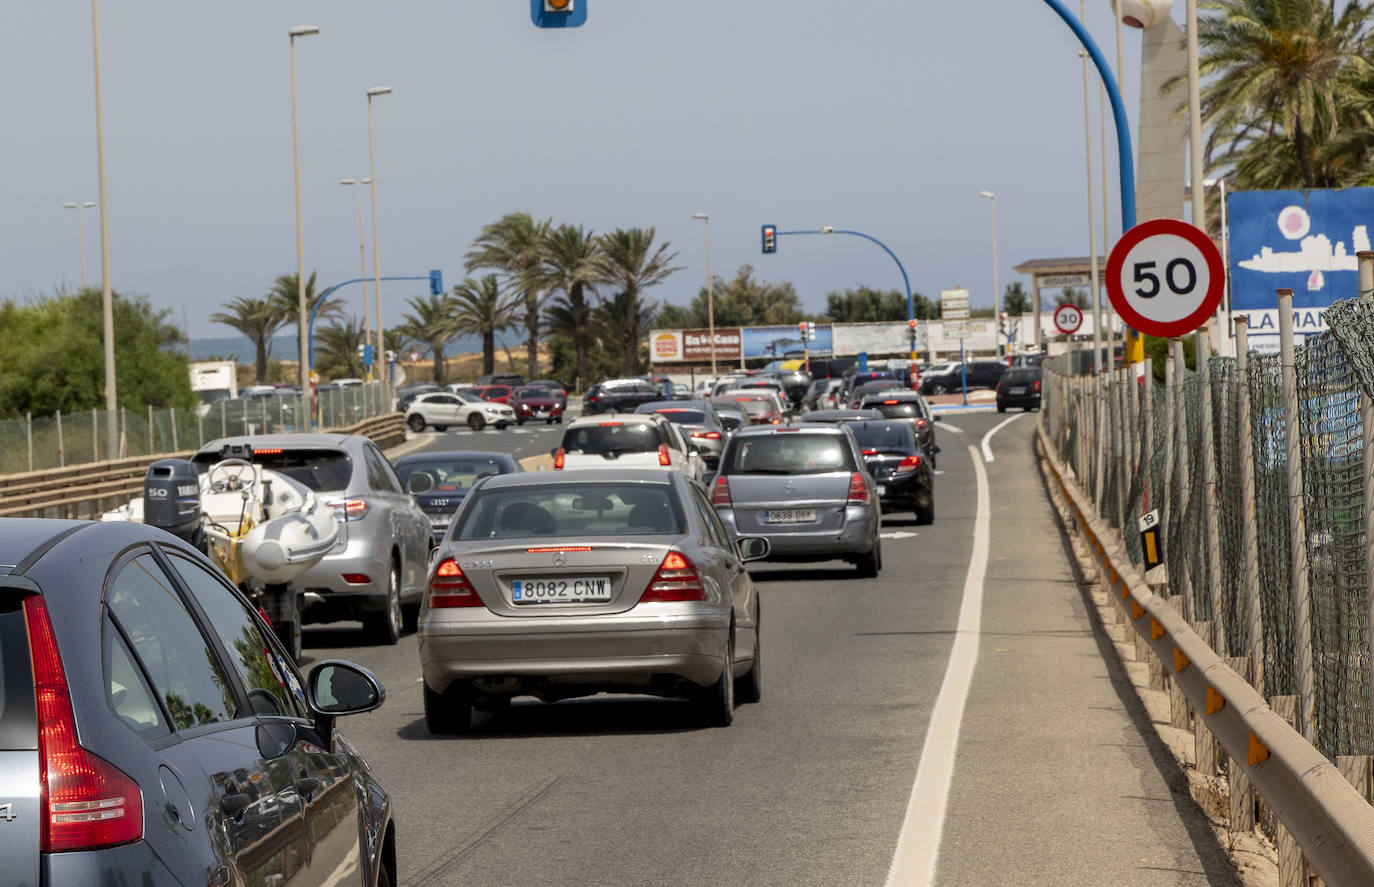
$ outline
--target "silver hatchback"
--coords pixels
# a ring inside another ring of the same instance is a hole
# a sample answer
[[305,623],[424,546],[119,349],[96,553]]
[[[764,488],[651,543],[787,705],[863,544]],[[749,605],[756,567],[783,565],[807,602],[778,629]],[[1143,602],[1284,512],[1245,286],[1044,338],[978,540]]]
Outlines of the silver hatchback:
[[761,539],[738,539],[719,521],[701,487],[679,472],[613,468],[549,475],[542,472],[485,477],[467,495],[436,558],[418,628],[426,723],[432,733],[459,733],[471,730],[473,707],[500,710],[521,694],[547,701],[610,692],[690,697],[708,722],[722,727],[732,722],[735,701],[756,702],[760,695],[759,597],[743,563],[767,555],[768,543]]
[[861,577],[875,577],[881,568],[880,509],[875,481],[868,473],[856,440],[846,427],[805,425],[786,427],[754,427],[740,430],[729,441],[712,488],[712,501],[723,522],[732,532],[744,536],[760,536],[770,541],[770,560],[805,561],[844,559],[855,564]]

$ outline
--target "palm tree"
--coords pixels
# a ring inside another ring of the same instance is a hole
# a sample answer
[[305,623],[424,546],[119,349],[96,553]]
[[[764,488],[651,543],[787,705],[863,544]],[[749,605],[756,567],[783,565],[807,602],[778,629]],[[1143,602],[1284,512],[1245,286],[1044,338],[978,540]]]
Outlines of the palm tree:
[[348,317],[342,323],[332,324],[321,328],[318,333],[319,345],[316,355],[316,363],[321,374],[332,378],[355,377],[362,375],[362,364],[359,348],[364,344],[365,330],[356,317]]
[[618,321],[611,340],[622,349],[626,375],[639,372],[638,344],[648,334],[642,318],[652,319],[658,303],[644,304],[642,298],[644,291],[663,282],[669,276],[682,268],[670,264],[678,254],[669,251],[670,244],[666,242],[654,248],[653,242],[656,232],[654,228],[642,229],[617,229],[600,237],[602,253],[596,262],[598,280],[618,290],[617,296],[601,307],[609,307]]
[[624,292],[619,292],[612,298],[602,301],[591,314],[588,330],[591,338],[599,342],[609,344],[611,352],[620,351],[621,372],[628,377],[639,372],[639,344],[648,336],[656,315],[656,305],[652,303],[646,305],[642,300],[632,298]]
[[588,347],[587,330],[591,315],[591,307],[587,299],[587,292],[595,293],[601,247],[599,239],[581,227],[565,224],[546,233],[542,250],[544,261],[529,274],[531,282],[541,291],[558,294],[546,312],[546,322],[551,329],[555,328],[568,334],[575,346],[575,371],[574,390],[582,390],[588,378]]
[[516,294],[502,294],[498,278],[495,274],[489,274],[479,280],[469,277],[453,289],[453,319],[456,333],[481,336],[482,342],[482,374],[491,374],[494,370],[495,334],[513,326],[518,299]]
[[[1206,149],[1208,163],[1232,167],[1239,188],[1335,187],[1364,172],[1364,153],[1358,163],[1336,162],[1326,147],[1357,119],[1347,118],[1361,78],[1368,78],[1371,68],[1368,59],[1370,6],[1351,1],[1338,15],[1331,0],[1204,0],[1199,21],[1199,70],[1203,79],[1202,118],[1211,130]],[[1168,90],[1185,80],[1180,74],[1165,83]]]
[[240,297],[223,306],[228,310],[211,315],[211,321],[229,326],[248,338],[255,348],[256,383],[261,384],[266,382],[268,364],[271,354],[271,341],[274,334],[281,328],[283,321],[269,298]]
[[528,374],[532,377],[538,374],[538,346],[539,318],[544,292],[539,287],[534,274],[541,264],[546,236],[552,224],[551,220],[535,221],[528,212],[509,213],[497,221],[483,227],[471,250],[465,255],[466,270],[491,269],[502,275],[507,288],[519,292],[524,302],[524,325],[528,335],[527,344]]
[[[281,319],[283,327],[298,327],[299,310],[298,279],[296,273],[278,275],[269,292],[268,297]],[[337,297],[325,299],[321,304],[322,296],[315,291],[316,272],[312,271],[307,279],[305,288],[307,320],[310,312],[314,310],[317,323],[326,320],[343,321],[345,317],[342,307],[342,299]]]
[[450,297],[443,295],[434,295],[427,297],[415,297],[408,301],[414,313],[403,314],[402,332],[427,346],[434,358],[434,381],[442,386],[446,381],[446,372],[444,350],[446,344],[454,336],[457,326],[453,315],[454,304]]

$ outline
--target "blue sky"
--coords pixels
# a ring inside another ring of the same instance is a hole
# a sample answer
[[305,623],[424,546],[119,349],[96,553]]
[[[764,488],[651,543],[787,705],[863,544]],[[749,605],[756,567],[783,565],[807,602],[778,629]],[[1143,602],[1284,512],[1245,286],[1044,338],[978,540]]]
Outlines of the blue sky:
[[[979,304],[991,304],[990,220],[982,189],[996,192],[1001,284],[1016,279],[1011,266],[1028,258],[1088,254],[1082,79],[1075,37],[1042,0],[957,0],[938,4],[864,0],[588,0],[589,22],[577,30],[536,30],[524,0],[414,0],[386,3],[345,0],[207,4],[150,0],[100,6],[112,280],[117,289],[145,294],[200,336],[231,334],[207,317],[232,297],[262,295],[277,274],[295,270],[287,28],[318,24],[322,33],[297,41],[306,262],[325,283],[358,276],[358,229],[354,190],[337,182],[368,175],[366,88],[392,86],[374,105],[383,274],[419,274],[441,267],[450,286],[462,277],[462,255],[481,226],[514,209],[592,227],[651,226],[678,251],[682,270],[652,295],[685,304],[704,283],[703,231],[692,212],[711,212],[712,271],[727,277],[746,262],[764,279],[792,281],[808,310],[822,310],[826,292],[857,286],[900,287],[898,270],[878,248],[856,238],[782,238],[777,255],[759,255],[759,225],[851,227],[881,238],[904,260],[914,289],[930,296],[961,283]],[[0,298],[27,298],[79,283],[76,215],[61,203],[97,199],[90,5],[45,2],[10,4],[0,42],[7,126],[0,200]],[[1108,0],[1093,0],[1087,22],[1110,58],[1116,43]],[[1125,87],[1133,118],[1139,66],[1139,33],[1127,29]],[[388,327],[423,287],[383,286]],[[98,215],[85,213],[88,279],[99,284]],[[1118,236],[1119,202],[1112,168],[1112,237]],[[348,308],[361,315],[361,290],[353,289]]]

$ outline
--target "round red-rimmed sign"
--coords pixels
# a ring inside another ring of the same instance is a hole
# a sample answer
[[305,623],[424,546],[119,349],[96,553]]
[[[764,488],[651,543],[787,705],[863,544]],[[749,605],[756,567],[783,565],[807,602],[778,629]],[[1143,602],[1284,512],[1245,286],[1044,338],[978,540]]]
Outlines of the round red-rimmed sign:
[[1106,287],[1113,306],[1126,324],[1145,334],[1161,337],[1177,337],[1197,329],[1214,313],[1222,298],[1225,284],[1225,268],[1219,251],[1206,234],[1193,225],[1175,219],[1155,219],[1138,224],[1126,232],[1112,249],[1106,266]]
[[1083,311],[1071,303],[1062,303],[1056,307],[1053,317],[1055,327],[1061,334],[1071,335],[1078,331],[1083,321]]

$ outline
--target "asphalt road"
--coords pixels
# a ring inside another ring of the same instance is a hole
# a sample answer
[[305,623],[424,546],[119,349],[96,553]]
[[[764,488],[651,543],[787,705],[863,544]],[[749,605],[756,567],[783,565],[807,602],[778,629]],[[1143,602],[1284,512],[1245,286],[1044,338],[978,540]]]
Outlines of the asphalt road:
[[[978,570],[981,624],[965,636],[975,654],[962,717],[938,720],[937,738],[955,727],[948,780],[928,764],[936,802],[908,805],[960,622],[974,544],[982,438],[1007,416],[968,412],[941,423],[936,524],[917,528],[906,514],[884,519],[884,568],[878,580],[859,580],[847,564],[752,565],[763,607],[764,700],[737,709],[733,727],[700,728],[684,702],[632,697],[600,697],[548,705],[523,699],[502,716],[480,715],[475,736],[432,738],[424,727],[416,639],[408,634],[395,647],[371,647],[348,623],[306,629],[307,658],[348,657],[377,671],[389,690],[383,709],[342,723],[394,796],[401,885],[884,884],[905,826],[904,852],[933,856],[936,876],[893,883],[1064,885],[1236,884],[1166,751],[1140,731],[1144,719],[1120,670],[1105,664],[1030,451],[1034,414],[1015,419],[988,442],[995,461],[986,464],[989,540],[986,570]],[[407,449],[500,449],[524,458],[556,447],[562,429],[528,426],[516,430],[428,434]]]

